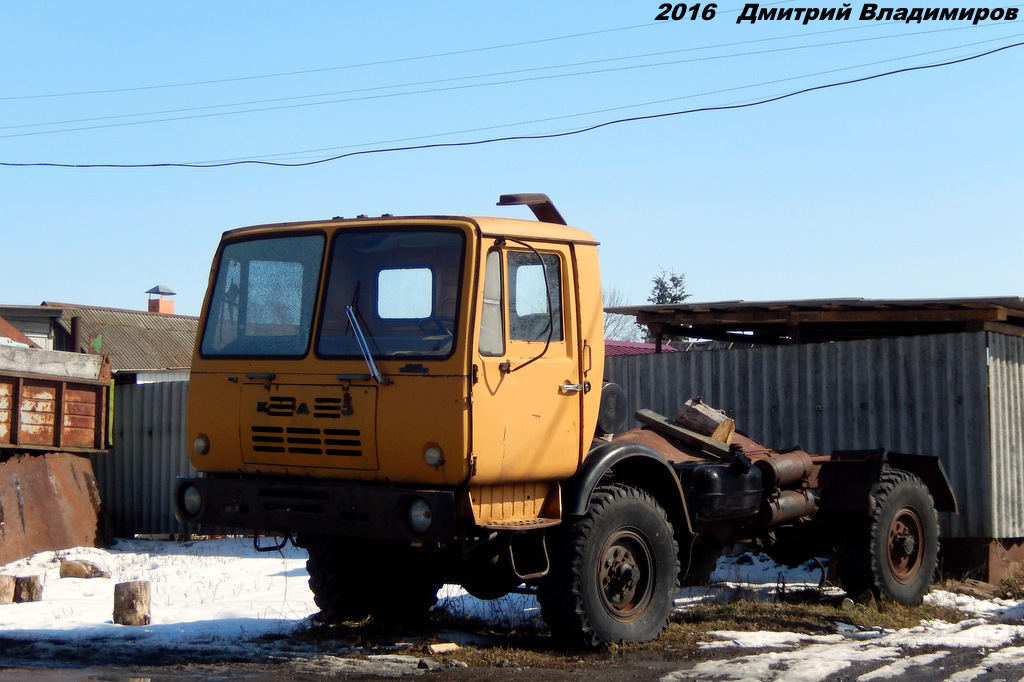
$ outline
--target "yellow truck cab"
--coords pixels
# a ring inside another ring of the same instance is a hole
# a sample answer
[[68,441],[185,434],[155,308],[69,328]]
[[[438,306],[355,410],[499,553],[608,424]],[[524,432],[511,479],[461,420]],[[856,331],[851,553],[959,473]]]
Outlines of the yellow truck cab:
[[[537,590],[545,620],[558,639],[576,645],[651,640],[666,627],[678,581],[706,578],[721,545],[741,539],[761,542],[803,518],[856,511],[868,525],[856,538],[870,544],[872,528],[891,520],[872,516],[885,454],[844,452],[841,460],[804,453],[776,453],[758,445],[718,442],[656,417],[648,428],[613,438],[625,423],[621,388],[603,381],[604,339],[597,243],[590,234],[568,226],[545,194],[503,195],[499,206],[528,205],[538,221],[469,216],[361,217],[252,227],[225,232],[214,260],[193,358],[188,405],[190,460],[201,476],[176,481],[175,512],[182,522],[288,537],[309,551],[310,584],[325,620],[426,614],[443,582],[459,583],[478,598],[494,598],[515,590]],[[877,550],[897,557],[898,571],[851,561],[881,596],[919,602],[936,564],[935,515],[928,488],[915,477],[892,485],[911,494],[916,536],[882,540]],[[938,480],[930,463],[908,455],[899,461]],[[853,488],[847,483],[850,470],[864,473]],[[818,533],[827,543],[838,544],[836,533]],[[843,495],[821,491],[843,485]]]
[[[464,491],[460,496],[447,495],[449,509],[457,501],[476,523],[519,524],[559,518],[557,481],[573,474],[589,448],[597,417],[603,361],[602,319],[596,243],[587,233],[566,226],[507,219],[456,217],[393,218],[387,217],[250,227],[227,233],[219,250],[192,367],[189,410],[193,465],[210,475],[233,474],[305,479],[339,479],[390,486],[365,488],[369,497],[401,485]],[[418,540],[453,531],[452,519],[435,519],[446,528],[411,529],[404,512],[386,520],[357,513],[350,523],[389,527],[394,535]],[[312,525],[278,530],[320,530],[322,519]],[[207,505],[231,508],[219,498]],[[358,533],[378,535],[381,527]]]

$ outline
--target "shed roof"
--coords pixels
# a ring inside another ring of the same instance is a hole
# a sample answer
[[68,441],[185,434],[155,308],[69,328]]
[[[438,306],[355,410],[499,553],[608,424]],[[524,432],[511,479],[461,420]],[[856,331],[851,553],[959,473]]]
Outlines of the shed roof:
[[43,307],[61,309],[57,324],[70,338],[72,318],[80,318],[82,348],[77,350],[110,355],[114,371],[122,372],[190,368],[199,318],[190,316],[161,314],[138,311],[48,302],[43,302]]
[[1024,336],[1024,299],[1017,297],[990,297],[984,298],[911,299],[873,299],[855,298],[776,301],[730,301],[611,307],[606,312],[636,316],[638,323],[664,334],[728,341],[740,341],[769,344],[803,343],[983,330]]
[[[650,354],[657,352],[656,344],[652,343],[627,341],[621,340],[605,340],[605,352],[606,356],[629,356]],[[676,352],[677,349],[666,345],[661,349],[665,352]]]

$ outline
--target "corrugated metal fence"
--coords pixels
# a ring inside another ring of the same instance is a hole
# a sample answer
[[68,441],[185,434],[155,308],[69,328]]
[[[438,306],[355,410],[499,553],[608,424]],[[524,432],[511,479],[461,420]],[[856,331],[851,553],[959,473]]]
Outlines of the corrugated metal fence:
[[93,464],[101,494],[104,530],[116,537],[130,537],[135,534],[165,534],[186,532],[186,528],[175,520],[171,501],[172,485],[177,476],[196,475],[189,463],[186,442],[186,423],[187,381],[115,386],[114,405],[113,450],[92,457]]
[[738,428],[774,448],[798,446],[812,452],[883,447],[895,451],[939,455],[963,510],[958,516],[943,514],[943,534],[949,537],[1023,537],[1024,525],[1024,461],[1021,457],[1024,377],[1024,339],[994,333],[978,332],[829,343],[608,358],[606,376],[626,389],[629,415],[643,406],[671,416],[688,397],[698,396],[734,417]]
[[[802,345],[617,357],[608,357],[606,377],[625,388],[629,415],[643,406],[671,416],[687,398],[700,395],[709,404],[726,411],[747,434],[777,449],[798,445],[811,452],[884,447],[889,450],[939,455],[963,510],[958,516],[943,514],[943,534],[948,537],[1024,538],[1024,338],[980,332]],[[173,518],[170,489],[177,475],[196,475],[188,462],[185,426],[187,381],[149,384],[117,386],[114,409],[114,451],[93,457],[109,530],[115,535],[180,533],[187,530]]]
[[989,334],[989,374],[991,405],[989,428],[992,457],[992,495],[995,502],[992,507],[993,524],[996,529],[1013,528],[1015,533],[994,537],[1022,537],[1024,533],[1020,529],[1024,522],[1024,426],[1024,339],[1000,334]]

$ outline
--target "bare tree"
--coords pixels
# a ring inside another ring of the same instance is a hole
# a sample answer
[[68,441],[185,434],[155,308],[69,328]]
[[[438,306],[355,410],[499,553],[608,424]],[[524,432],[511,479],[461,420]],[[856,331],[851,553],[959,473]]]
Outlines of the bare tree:
[[[641,330],[632,316],[626,315],[604,313],[604,335],[606,340],[635,341],[640,340]],[[613,285],[602,288],[603,304],[604,308],[628,305],[625,294],[621,289]]]

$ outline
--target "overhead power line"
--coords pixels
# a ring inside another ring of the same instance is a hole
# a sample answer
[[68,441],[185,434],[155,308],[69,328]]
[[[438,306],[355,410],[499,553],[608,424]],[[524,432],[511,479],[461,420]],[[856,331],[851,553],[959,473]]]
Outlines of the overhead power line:
[[714,90],[625,105],[606,107],[600,109],[546,117],[538,119],[470,128],[446,132],[370,142],[254,156],[248,156],[230,159],[219,159],[202,162],[207,164],[241,160],[255,160],[316,154],[354,148],[365,148],[382,145],[390,145],[434,138],[455,136],[497,130],[604,114],[665,104],[781,84],[804,79],[832,75],[840,72],[873,67],[914,58],[927,56],[954,49],[972,47],[993,41],[989,40],[871,62],[825,70],[807,74],[786,77],[749,84],[721,88]]
[[0,101],[54,98],[178,88],[276,78],[387,65],[469,54],[571,39],[661,25],[660,24],[645,24],[606,29],[568,35],[490,46],[369,62],[275,73],[178,83],[83,91],[0,97]]
[[[45,135],[111,128],[173,122],[192,119],[228,116],[353,102],[522,83],[676,65],[706,61],[736,58],[873,41],[909,38],[930,34],[979,28],[975,26],[965,26],[932,30],[906,34],[897,34],[809,44],[652,63],[515,79],[378,94],[363,94],[395,89],[428,86],[485,78],[490,78],[610,63],[775,41],[874,27],[870,26],[855,26],[797,35],[779,36],[716,45],[692,47],[649,53],[538,67],[389,85],[382,85],[349,90],[220,104],[55,121],[0,126],[0,131],[84,123],[94,123],[149,116],[161,116],[256,105],[277,105],[245,109],[132,121],[0,135],[0,139]],[[340,95],[362,95],[354,97],[324,101],[287,104],[280,103],[322,97],[335,97]]]
[[0,162],[0,166],[7,167],[109,168],[215,168],[244,165],[257,165],[292,168],[318,165],[357,156],[432,149],[478,146],[503,142],[554,139],[578,135],[616,125],[708,112],[735,110],[756,107],[814,92],[857,84],[901,74],[947,67],[983,58],[1004,51],[1024,46],[1024,42],[1017,42],[977,54],[937,63],[902,68],[862,77],[804,88],[779,95],[739,104],[712,106],[615,119],[588,126],[567,131],[542,134],[509,136],[459,142],[446,142],[407,146],[360,150],[304,162],[279,162],[249,159],[233,161],[205,163],[92,164],[51,163],[47,162],[25,163]]
[[[668,25],[665,21],[640,24],[525,41],[473,48],[367,62],[273,73],[154,85],[28,95],[19,95],[0,97],[0,101],[6,101],[57,98],[178,88],[287,77],[411,62],[533,45],[630,30]],[[796,0],[779,0],[775,2],[762,4],[766,7],[791,3]],[[740,9],[723,11],[719,14],[739,13]]]

